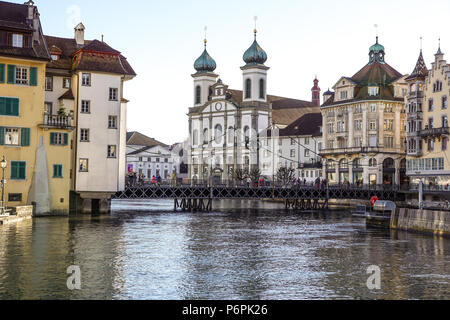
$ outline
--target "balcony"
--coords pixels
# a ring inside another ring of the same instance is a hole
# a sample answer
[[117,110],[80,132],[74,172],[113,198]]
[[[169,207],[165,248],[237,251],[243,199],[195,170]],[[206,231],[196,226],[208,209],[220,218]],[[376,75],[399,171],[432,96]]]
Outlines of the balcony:
[[418,149],[409,149],[411,150],[407,150],[407,156],[415,157],[419,157],[423,155],[423,151]]
[[54,128],[72,130],[76,127],[72,127],[72,118],[71,116],[67,116],[55,115],[44,114],[44,119],[43,124],[39,125],[39,127],[49,129]]
[[377,153],[381,151],[379,147],[353,147],[351,148],[342,148],[324,149],[320,151],[320,155],[323,156],[332,155],[353,154]]
[[422,91],[413,91],[415,92],[410,92],[409,96],[408,94],[408,99],[420,99],[424,97],[424,92]]
[[430,137],[439,137],[443,135],[449,135],[450,131],[448,125],[447,127],[437,128],[427,129],[423,130],[420,132],[420,136],[423,138]]

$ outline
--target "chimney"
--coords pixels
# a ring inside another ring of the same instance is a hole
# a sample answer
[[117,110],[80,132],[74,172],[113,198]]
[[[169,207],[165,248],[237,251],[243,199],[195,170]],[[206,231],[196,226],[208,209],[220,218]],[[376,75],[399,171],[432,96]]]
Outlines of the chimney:
[[80,22],[75,28],[75,40],[77,44],[78,47],[84,46],[84,33],[85,29],[84,25]]

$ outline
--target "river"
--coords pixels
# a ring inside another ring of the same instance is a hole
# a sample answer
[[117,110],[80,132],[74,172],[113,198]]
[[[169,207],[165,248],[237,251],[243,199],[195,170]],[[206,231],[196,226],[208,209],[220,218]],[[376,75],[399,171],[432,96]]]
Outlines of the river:
[[[106,216],[94,217],[81,215],[68,218],[40,218],[16,224],[0,226],[0,299],[145,299],[154,300],[211,299],[224,300],[247,299],[251,300],[356,299],[450,299],[450,239],[408,233],[366,228],[364,220],[353,216],[348,212],[312,212],[297,213],[286,211],[279,204],[256,202],[245,202],[246,209],[228,209],[241,203],[228,201],[214,203],[214,213],[174,213],[172,201],[122,201],[113,203],[113,214]],[[379,266],[381,273],[381,290],[369,290],[366,284],[368,277],[367,268],[373,265]],[[79,266],[81,273],[81,290],[72,291],[67,288],[68,266]]]

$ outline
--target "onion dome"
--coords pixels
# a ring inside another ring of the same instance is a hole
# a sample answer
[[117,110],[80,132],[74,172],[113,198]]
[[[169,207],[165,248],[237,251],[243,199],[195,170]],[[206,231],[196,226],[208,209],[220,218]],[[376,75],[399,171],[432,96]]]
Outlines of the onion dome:
[[200,57],[195,61],[194,66],[195,70],[199,73],[203,73],[212,72],[216,69],[217,66],[215,61],[214,60],[209,54],[206,49],[206,39],[205,42],[205,47],[204,51]]
[[267,55],[265,51],[260,47],[256,40],[256,29],[255,31],[255,39],[253,43],[249,49],[244,53],[243,58],[243,59],[246,64],[246,66],[256,65],[260,65],[264,64],[267,60]]

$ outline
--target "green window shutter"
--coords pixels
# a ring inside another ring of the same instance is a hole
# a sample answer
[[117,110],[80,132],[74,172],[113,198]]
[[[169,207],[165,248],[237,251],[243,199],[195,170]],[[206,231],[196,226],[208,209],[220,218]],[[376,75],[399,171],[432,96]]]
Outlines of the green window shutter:
[[20,162],[19,169],[19,179],[26,179],[26,163],[24,162]]
[[5,127],[0,127],[0,145],[4,145],[4,139],[5,131]]
[[26,162],[18,161],[12,161],[11,164],[11,180],[25,180],[26,178]]
[[37,70],[39,70],[35,67],[30,67],[30,86],[37,86]]
[[11,164],[11,172],[10,179],[13,180],[13,179],[17,179],[17,162],[12,161]]
[[6,98],[2,97],[0,97],[0,115],[6,115]]
[[5,64],[0,64],[0,83],[4,83],[5,81]]
[[53,178],[61,178],[63,177],[62,172],[62,165],[53,165]]
[[50,145],[54,145],[55,143],[55,133],[50,133]]
[[30,146],[30,128],[22,128],[21,131],[21,146],[27,147]]
[[0,98],[0,114],[2,115],[15,116],[19,116],[19,99],[15,98]]
[[16,66],[14,65],[8,65],[7,72],[7,83],[10,84],[14,84],[15,82],[15,72]]
[[68,144],[68,134],[66,133],[64,133],[64,146],[67,146]]

